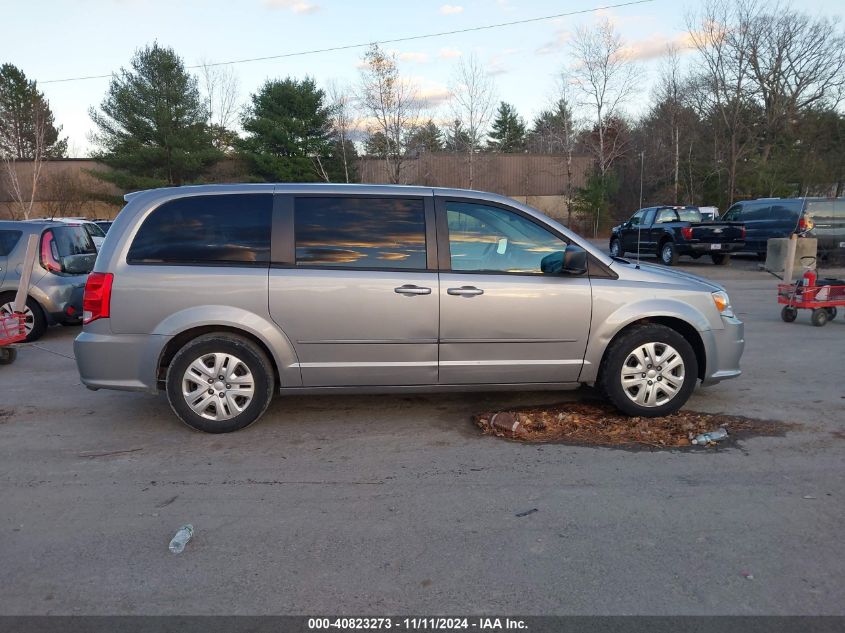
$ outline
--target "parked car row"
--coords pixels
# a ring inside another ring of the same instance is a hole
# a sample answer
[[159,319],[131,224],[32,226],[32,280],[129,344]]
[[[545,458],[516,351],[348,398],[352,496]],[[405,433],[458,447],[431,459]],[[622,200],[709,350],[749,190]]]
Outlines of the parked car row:
[[687,255],[697,258],[705,254],[710,256],[715,264],[724,265],[729,262],[731,253],[741,250],[745,244],[745,228],[740,222],[714,221],[704,221],[698,208],[691,206],[656,206],[639,210],[626,222],[612,229],[610,241],[610,254],[619,258],[626,253],[655,254],[664,265],[676,265],[680,256]]
[[818,242],[818,256],[821,261],[845,261],[845,198],[803,198],[789,199],[767,198],[738,202],[732,205],[720,219],[716,221],[713,207],[676,206],[658,206],[639,209],[627,222],[612,228],[609,246],[611,255],[619,257],[629,253],[656,255],[663,264],[674,265],[683,254],[697,258],[708,253],[715,264],[722,265],[729,263],[731,253],[752,253],[764,260],[766,256],[768,239],[788,237],[793,234],[816,238]]

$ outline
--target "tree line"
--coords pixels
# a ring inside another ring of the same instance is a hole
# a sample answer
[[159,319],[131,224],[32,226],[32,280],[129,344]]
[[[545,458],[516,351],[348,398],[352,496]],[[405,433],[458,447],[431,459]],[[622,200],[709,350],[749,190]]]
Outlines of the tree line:
[[[838,21],[752,0],[706,0],[687,19],[688,51],[670,47],[661,53],[659,75],[650,95],[642,95],[643,71],[635,53],[608,19],[576,30],[569,46],[569,60],[557,75],[547,107],[527,122],[512,104],[498,98],[494,79],[476,55],[463,56],[454,65],[447,104],[436,109],[400,71],[396,56],[374,44],[363,53],[359,79],[354,85],[320,84],[313,77],[268,79],[239,107],[239,83],[231,67],[206,64],[194,75],[174,49],[154,43],[137,51],[127,66],[114,73],[100,105],[89,110],[94,127],[92,157],[108,167],[95,175],[126,190],[212,181],[221,160],[235,165],[238,180],[293,182],[359,182],[358,161],[362,155],[383,160],[390,182],[403,183],[406,163],[424,153],[449,152],[465,157],[468,188],[484,163],[476,159],[481,152],[551,154],[568,167],[560,189],[572,223],[593,234],[645,203],[716,205],[723,210],[737,199],[814,194],[842,195],[845,184],[845,118],[841,107],[845,86],[845,36]],[[4,163],[4,183],[23,218],[32,212],[42,161],[67,155],[67,144],[38,85],[12,64],[0,66],[0,154]],[[583,187],[573,187],[572,158],[589,155],[593,166]],[[32,161],[29,180],[21,183],[15,161]]]

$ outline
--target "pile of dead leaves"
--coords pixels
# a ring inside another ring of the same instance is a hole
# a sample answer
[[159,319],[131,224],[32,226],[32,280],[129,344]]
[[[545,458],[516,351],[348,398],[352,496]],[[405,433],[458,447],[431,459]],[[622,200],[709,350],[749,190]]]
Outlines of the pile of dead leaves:
[[[586,445],[629,446],[641,445],[658,448],[689,447],[694,436],[724,427],[732,438],[754,435],[782,435],[791,425],[780,422],[725,415],[686,411],[659,418],[627,417],[608,405],[585,403],[561,403],[563,404],[524,408],[479,414],[474,417],[475,422],[485,435],[491,435],[525,442],[582,444]],[[492,423],[495,415],[497,424]]]

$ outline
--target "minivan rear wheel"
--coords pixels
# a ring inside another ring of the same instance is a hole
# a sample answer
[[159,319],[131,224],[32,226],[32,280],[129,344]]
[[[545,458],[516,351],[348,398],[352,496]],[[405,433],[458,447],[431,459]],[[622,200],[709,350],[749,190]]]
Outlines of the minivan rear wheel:
[[264,352],[250,340],[230,333],[205,334],[192,340],[177,352],[168,368],[166,382],[167,397],[173,410],[180,419],[192,428],[209,433],[224,433],[239,430],[253,423],[266,411],[273,396],[274,375],[271,363]]
[[698,366],[695,353],[689,342],[678,332],[666,326],[655,324],[649,324],[632,328],[620,336],[611,344],[602,367],[601,385],[606,395],[619,410],[630,416],[659,417],[673,413],[682,407],[691,395],[698,377]]

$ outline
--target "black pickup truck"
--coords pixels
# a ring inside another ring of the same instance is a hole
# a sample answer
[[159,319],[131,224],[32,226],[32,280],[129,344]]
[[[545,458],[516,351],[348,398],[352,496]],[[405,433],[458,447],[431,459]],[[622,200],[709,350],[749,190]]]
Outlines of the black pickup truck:
[[716,265],[726,265],[730,259],[730,253],[743,250],[745,242],[745,228],[742,223],[721,221],[703,222],[698,207],[666,206],[658,206],[640,209],[626,222],[613,228],[610,239],[610,254],[619,258],[627,253],[656,254],[661,262],[667,265],[675,265],[680,255],[689,255],[696,258],[708,253]]

